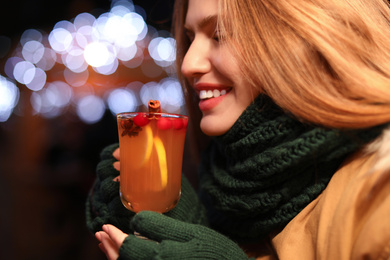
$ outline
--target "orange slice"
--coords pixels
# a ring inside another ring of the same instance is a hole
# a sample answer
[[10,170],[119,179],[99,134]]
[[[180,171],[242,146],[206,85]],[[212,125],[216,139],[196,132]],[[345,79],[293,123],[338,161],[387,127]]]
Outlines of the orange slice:
[[167,185],[168,178],[167,167],[167,161],[165,148],[163,144],[163,143],[159,137],[154,137],[154,145],[157,152],[158,160],[160,169],[161,183],[161,188],[164,189]]
[[144,156],[141,165],[143,165],[149,161],[152,152],[153,144],[153,135],[152,130],[150,126],[145,126],[144,128],[146,135],[146,147]]

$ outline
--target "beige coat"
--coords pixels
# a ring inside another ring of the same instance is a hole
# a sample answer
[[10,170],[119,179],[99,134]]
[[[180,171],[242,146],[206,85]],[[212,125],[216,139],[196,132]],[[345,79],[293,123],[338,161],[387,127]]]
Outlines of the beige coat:
[[357,154],[347,161],[342,168],[335,173],[326,189],[317,199],[312,202],[301,212],[280,232],[270,237],[270,245],[267,250],[256,245],[247,248],[248,255],[255,256],[259,259],[317,260],[324,259],[334,260],[355,259],[390,259],[390,130],[387,130],[375,143],[371,144],[363,151]]

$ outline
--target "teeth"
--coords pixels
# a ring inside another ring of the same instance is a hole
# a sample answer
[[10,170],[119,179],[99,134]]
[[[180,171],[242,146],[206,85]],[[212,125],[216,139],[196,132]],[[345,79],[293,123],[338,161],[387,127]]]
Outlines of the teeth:
[[199,93],[199,97],[200,99],[215,98],[226,94],[228,92],[225,90],[220,90],[217,89],[213,90],[201,90]]
[[207,98],[207,92],[205,90],[201,90],[199,96],[200,99],[204,99]]

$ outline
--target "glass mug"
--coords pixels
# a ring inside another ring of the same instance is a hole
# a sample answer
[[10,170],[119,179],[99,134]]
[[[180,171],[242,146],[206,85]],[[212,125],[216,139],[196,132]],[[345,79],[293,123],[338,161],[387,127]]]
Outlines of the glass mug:
[[144,210],[148,210],[163,213],[168,211],[175,207],[180,198],[181,192],[181,183],[182,165],[184,145],[188,121],[188,116],[175,114],[154,112],[135,112],[121,113],[117,114],[117,120],[120,150],[120,197],[123,204],[126,208],[134,212],[138,212]]

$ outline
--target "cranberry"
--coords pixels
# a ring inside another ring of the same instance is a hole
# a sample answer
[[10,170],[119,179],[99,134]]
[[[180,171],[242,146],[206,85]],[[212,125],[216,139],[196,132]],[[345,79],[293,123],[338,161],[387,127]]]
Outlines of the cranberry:
[[184,119],[182,120],[183,124],[183,126],[186,130],[188,123],[188,119]]
[[157,123],[157,127],[162,130],[166,130],[171,128],[172,127],[172,123],[170,119],[168,118],[160,117],[162,118],[158,119]]
[[181,119],[176,119],[172,121],[173,127],[174,129],[178,130],[182,128],[183,126],[183,120]]
[[140,113],[136,115],[133,120],[136,125],[140,127],[142,127],[148,124],[149,122],[149,120],[145,113]]

